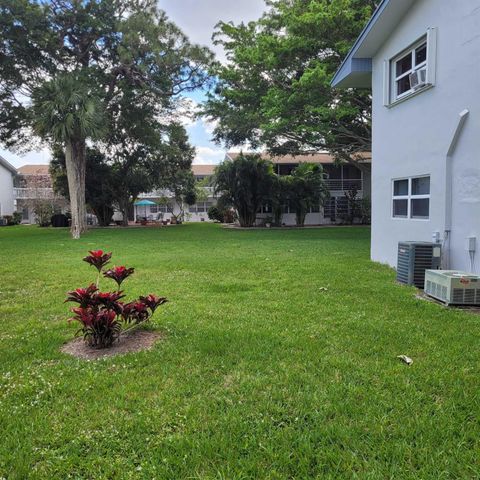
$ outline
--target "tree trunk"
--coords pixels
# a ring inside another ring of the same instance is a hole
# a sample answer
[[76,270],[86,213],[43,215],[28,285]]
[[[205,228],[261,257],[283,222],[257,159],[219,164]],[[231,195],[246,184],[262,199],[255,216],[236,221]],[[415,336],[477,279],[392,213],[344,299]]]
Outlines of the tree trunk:
[[66,167],[70,201],[70,206],[72,218],[71,229],[73,239],[79,239],[81,235],[86,229],[85,183],[86,163],[85,139],[75,139],[66,143]]
[[297,227],[303,227],[304,225],[307,211],[306,210],[298,209],[298,207],[297,206],[296,215],[296,223]]
[[[119,204],[122,215],[122,224],[124,227],[128,227],[128,218],[130,203],[130,198],[129,196],[125,196],[120,199]],[[136,220],[136,218],[133,219]]]
[[114,209],[109,205],[92,205],[90,202],[89,206],[97,218],[99,225],[103,227],[107,227],[111,224],[114,213]]

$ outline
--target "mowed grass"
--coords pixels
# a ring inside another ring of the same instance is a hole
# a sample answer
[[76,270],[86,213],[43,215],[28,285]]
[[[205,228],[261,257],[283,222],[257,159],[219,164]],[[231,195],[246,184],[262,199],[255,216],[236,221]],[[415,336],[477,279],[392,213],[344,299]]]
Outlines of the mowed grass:
[[[17,226],[0,230],[0,478],[15,479],[471,479],[480,477],[479,364],[480,317],[416,299],[414,289],[397,285],[392,269],[369,262],[369,230],[365,228],[247,231],[226,230],[216,225],[192,224],[169,228],[92,230],[79,241],[70,240],[67,230]],[[62,303],[67,290],[86,285],[95,278],[94,270],[80,259],[93,247],[114,251],[114,263],[137,267],[135,275],[124,284],[130,296],[153,292],[169,297],[170,302],[158,312],[151,326],[166,335],[152,350],[88,363],[62,354],[58,349],[73,336],[78,326],[67,323],[68,305]],[[411,368],[395,358],[402,353],[414,358]]]

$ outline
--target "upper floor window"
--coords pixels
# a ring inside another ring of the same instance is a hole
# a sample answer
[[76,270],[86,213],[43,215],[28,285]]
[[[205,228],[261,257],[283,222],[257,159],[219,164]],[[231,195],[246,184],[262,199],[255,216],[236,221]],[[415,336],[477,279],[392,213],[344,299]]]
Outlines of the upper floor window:
[[207,213],[209,208],[214,204],[211,202],[198,202],[197,204],[191,205],[189,207],[189,212],[192,213]]
[[393,198],[392,213],[393,217],[398,218],[425,219],[429,219],[430,199],[430,176],[415,177],[393,180]]
[[386,67],[385,71],[384,104],[387,106],[391,105],[431,86],[435,84],[436,54],[436,28],[430,28],[424,36],[411,46],[390,60],[385,62]]
[[[415,91],[422,82],[426,85],[427,55],[427,48],[426,37],[420,43],[406,53],[403,53],[401,57],[393,61],[394,79],[394,84],[393,89],[395,99],[398,99],[406,95]],[[415,73],[419,76],[423,74],[423,78],[418,79],[411,74]]]

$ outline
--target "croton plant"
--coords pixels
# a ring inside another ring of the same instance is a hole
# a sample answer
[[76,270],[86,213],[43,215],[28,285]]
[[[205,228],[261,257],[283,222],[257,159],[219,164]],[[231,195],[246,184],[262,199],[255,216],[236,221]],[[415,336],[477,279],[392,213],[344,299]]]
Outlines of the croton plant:
[[[85,288],[79,288],[68,293],[65,301],[76,303],[77,307],[71,309],[74,315],[69,321],[78,321],[81,325],[80,331],[86,342],[93,347],[103,348],[110,347],[119,337],[124,332],[149,320],[159,306],[167,302],[166,298],[150,294],[129,302],[123,302],[125,296],[120,288],[124,280],[134,273],[134,268],[128,268],[124,266],[117,266],[107,269],[113,253],[106,253],[100,250],[90,252],[83,260],[96,268],[98,273],[96,282]],[[100,279],[102,275],[106,278],[114,280],[117,285],[117,291],[102,292],[99,288]]]

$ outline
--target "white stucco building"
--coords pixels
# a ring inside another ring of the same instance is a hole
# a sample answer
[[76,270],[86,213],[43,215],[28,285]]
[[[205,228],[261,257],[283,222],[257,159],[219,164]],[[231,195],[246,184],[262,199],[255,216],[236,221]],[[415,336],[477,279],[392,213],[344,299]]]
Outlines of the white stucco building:
[[8,162],[4,158],[0,156],[0,217],[7,215],[12,215],[15,209],[14,200],[14,178],[17,172],[17,170]]
[[[370,172],[371,164],[370,154],[365,154],[359,169],[353,165],[337,165],[333,157],[327,153],[319,153],[312,155],[287,155],[274,157],[262,152],[261,157],[272,162],[275,173],[279,175],[288,175],[302,162],[321,164],[326,178],[326,185],[330,193],[330,197],[326,205],[313,207],[306,216],[305,225],[319,225],[340,223],[342,214],[348,207],[345,193],[355,188],[359,199],[370,197],[371,181],[371,176]],[[173,210],[175,215],[180,215],[181,209],[172,197],[169,205],[162,204],[161,198],[169,195],[168,192],[155,191],[146,193],[140,195],[140,205],[135,207],[134,218],[156,219],[161,218],[165,220],[171,219]],[[209,221],[208,214],[209,207],[217,203],[213,187],[204,187],[208,195],[202,200],[193,205],[185,205],[185,221],[197,222],[204,221]],[[197,182],[213,176],[216,165],[209,165],[192,165],[192,170]],[[296,225],[295,211],[288,203],[282,206],[282,225],[291,226]],[[263,225],[266,219],[272,218],[272,207],[268,203],[263,205],[257,216],[257,225]],[[240,155],[239,153],[227,152],[224,161],[233,161]],[[152,201],[152,205],[142,205],[142,200]]]
[[372,195],[372,230],[371,259],[395,266],[398,241],[432,241],[433,237],[444,244],[443,267],[480,273],[479,255],[467,247],[480,248],[480,119],[480,0],[383,0],[333,79],[332,84],[338,88],[372,88],[373,102]]
[[[358,165],[362,168],[349,164],[338,165],[329,153],[319,153],[308,155],[286,155],[274,157],[266,153],[261,153],[261,157],[272,162],[274,171],[278,175],[289,175],[300,163],[312,163],[321,165],[324,173],[326,186],[329,191],[330,197],[324,206],[319,205],[311,208],[305,219],[305,225],[325,225],[341,223],[341,218],[348,208],[346,193],[353,189],[357,191],[358,199],[369,198],[371,194],[371,157],[370,153],[362,155],[363,159]],[[296,226],[296,216],[292,206],[287,203],[282,207],[282,224],[289,226]],[[257,217],[257,224],[261,225],[267,218],[272,217],[271,205],[263,205]],[[225,161],[233,160],[238,157],[238,153],[227,152]]]

